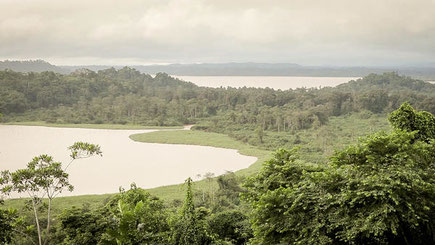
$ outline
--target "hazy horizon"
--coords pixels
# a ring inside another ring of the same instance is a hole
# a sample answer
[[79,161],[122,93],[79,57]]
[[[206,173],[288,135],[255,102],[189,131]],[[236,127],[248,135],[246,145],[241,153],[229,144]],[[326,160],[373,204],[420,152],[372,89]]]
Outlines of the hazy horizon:
[[130,65],[246,62],[267,63],[294,63],[307,66],[435,66],[435,0],[406,1],[402,0],[362,1],[333,0],[329,1],[300,0],[244,1],[178,0],[86,1],[82,0],[70,1],[36,0],[2,0],[0,4],[0,60],[17,60],[42,59],[56,65]]
[[114,64],[94,63],[86,64],[88,63],[65,64],[60,64],[46,60],[41,58],[19,59],[12,59],[8,58],[2,59],[0,57],[0,62],[33,62],[40,61],[49,63],[51,65],[62,67],[90,67],[94,66],[96,67],[100,66],[105,67],[123,67],[146,66],[167,66],[178,65],[182,66],[187,65],[232,65],[230,64],[239,65],[249,64],[256,65],[293,65],[303,67],[335,68],[435,68],[435,64],[428,63],[421,65],[404,64],[400,65],[338,65],[325,65],[303,64],[288,62],[255,62],[251,61],[241,62],[226,61],[220,62],[199,62],[187,63],[189,62],[181,63],[124,63]]

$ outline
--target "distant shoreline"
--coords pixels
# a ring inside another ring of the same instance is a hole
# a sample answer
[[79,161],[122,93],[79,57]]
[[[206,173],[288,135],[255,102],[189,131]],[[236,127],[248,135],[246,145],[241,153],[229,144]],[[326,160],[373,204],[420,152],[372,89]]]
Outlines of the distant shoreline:
[[42,60],[24,60],[20,61],[6,60],[0,62],[0,70],[9,69],[19,72],[37,72],[50,71],[64,74],[68,74],[78,69],[88,69],[96,72],[97,71],[113,68],[118,69],[125,67],[129,67],[137,70],[143,73],[149,74],[166,73],[172,76],[275,76],[298,77],[362,77],[372,73],[381,74],[387,72],[396,72],[402,75],[409,76],[413,78],[427,81],[431,81],[435,80],[435,64],[429,64],[425,66],[414,66],[416,65],[403,66],[325,66],[301,65],[293,63],[265,63],[245,62],[239,63],[235,62],[219,63],[201,63],[179,64],[131,65],[124,65],[120,64],[116,65],[54,65]]
[[183,129],[183,126],[148,126],[132,124],[75,124],[68,124],[52,123],[48,123],[41,121],[27,121],[23,122],[12,122],[0,123],[0,125],[6,125],[29,126],[41,126],[45,127],[68,128],[73,128],[96,129],[101,129],[122,130],[130,130],[163,129]]

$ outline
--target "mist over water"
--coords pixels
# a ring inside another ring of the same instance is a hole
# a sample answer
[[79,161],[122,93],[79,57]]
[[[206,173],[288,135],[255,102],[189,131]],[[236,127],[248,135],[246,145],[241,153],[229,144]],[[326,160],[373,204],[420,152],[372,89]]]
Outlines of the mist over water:
[[256,161],[255,157],[241,156],[236,150],[199,146],[142,143],[131,140],[128,135],[138,133],[151,132],[156,130],[112,130],[90,129],[54,128],[45,127],[0,125],[0,169],[13,171],[20,168],[25,168],[27,163],[35,156],[42,154],[47,154],[53,156],[55,161],[61,161],[65,165],[70,161],[67,147],[78,141],[84,141],[100,145],[103,152],[103,157],[98,157],[76,160],[68,169],[70,183],[75,187],[74,192],[64,192],[63,195],[71,195],[117,193],[120,186],[128,188],[133,181],[141,188],[148,188],[181,183],[188,177],[194,178],[197,174],[203,174],[207,172],[211,172],[217,175],[230,171],[246,168]]
[[233,87],[237,88],[244,87],[269,88],[285,90],[291,89],[302,88],[334,87],[352,80],[358,79],[360,77],[302,77],[280,76],[173,76],[182,80],[191,82],[199,86],[218,88],[216,87]]

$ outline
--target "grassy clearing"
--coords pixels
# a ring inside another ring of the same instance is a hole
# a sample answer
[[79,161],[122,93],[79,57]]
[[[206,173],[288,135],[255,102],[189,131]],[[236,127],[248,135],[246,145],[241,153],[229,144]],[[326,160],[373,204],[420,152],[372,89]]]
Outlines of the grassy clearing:
[[49,123],[41,121],[31,121],[27,122],[13,122],[1,123],[4,125],[10,125],[33,126],[42,126],[49,127],[72,128],[80,128],[99,129],[129,130],[152,129],[181,129],[184,127],[180,126],[148,126],[132,124],[76,124],[63,124]]
[[385,115],[372,115],[367,118],[360,114],[353,114],[339,117],[331,117],[327,125],[321,127],[304,130],[299,131],[297,134],[289,135],[288,138],[291,142],[295,142],[297,139],[301,142],[297,145],[301,147],[300,153],[302,159],[307,161],[321,163],[327,162],[329,157],[336,151],[344,148],[350,145],[357,143],[359,139],[368,135],[382,130],[387,131],[392,130]]
[[[111,194],[70,196],[64,197],[58,197],[53,200],[52,214],[54,218],[64,210],[73,207],[86,207],[92,210],[96,209],[107,203],[116,193],[109,193]],[[185,191],[184,184],[179,184],[177,185],[163,186],[151,189],[147,189],[146,191],[153,195],[158,197],[169,205],[174,201],[177,200],[183,201],[185,197]],[[32,218],[33,214],[29,208],[26,208],[26,201],[31,200],[27,198],[18,198],[16,199],[9,199],[5,200],[4,205],[0,206],[0,208],[5,209],[12,208],[17,209],[20,213],[22,215]],[[195,193],[201,193],[201,191],[212,188],[215,190],[219,187],[215,181],[209,183],[207,180],[195,181],[193,187]]]
[[[60,197],[53,199],[53,214],[57,215],[61,213],[65,209],[70,208],[74,206],[78,207],[87,206],[92,209],[98,207],[103,204],[115,194],[103,194],[101,195],[84,195],[78,196]],[[25,205],[25,201],[30,199],[26,198],[19,198],[17,199],[13,199],[5,200],[4,207],[7,208],[11,207],[18,209],[21,213],[24,209],[24,213],[26,213]]]
[[160,131],[148,133],[131,135],[130,138],[135,141],[141,142],[152,143],[173,144],[196,145],[207,146],[230,149],[236,149],[242,155],[257,157],[257,161],[248,168],[235,172],[240,175],[248,175],[254,173],[261,167],[261,163],[265,161],[270,155],[272,151],[263,150],[236,140],[229,137],[229,136],[221,134],[190,130],[181,130],[177,131]]
[[[108,193],[110,194],[92,195],[85,195],[75,196],[59,197],[53,200],[53,212],[54,216],[58,215],[65,209],[71,208],[72,206],[79,207],[86,206],[91,209],[95,209],[106,203],[110,198],[117,193]],[[173,185],[157,187],[158,188],[147,189],[148,192],[153,195],[158,197],[163,200],[168,204],[175,200],[184,200],[185,194],[184,184],[180,184],[176,185]],[[1,208],[14,208],[19,210],[23,214],[28,216],[32,215],[30,211],[25,208],[25,202],[29,200],[28,198],[19,198],[15,199],[9,199],[5,200],[4,205],[0,207]],[[195,192],[199,192],[205,188],[209,188],[212,184],[214,189],[217,189],[217,184],[214,182],[207,182],[206,180],[202,180],[194,183],[193,187]]]
[[[236,149],[240,154],[248,156],[253,156],[257,158],[257,161],[249,167],[235,172],[239,176],[247,176],[256,172],[260,169],[263,162],[271,156],[271,151],[263,150],[257,148],[233,139],[226,135],[215,133],[203,132],[201,131],[182,130],[178,131],[160,131],[142,134],[135,134],[130,136],[131,139],[140,142],[152,143],[173,144],[196,145],[207,146],[230,149]],[[168,186],[163,186],[147,190],[152,194],[155,195],[167,201],[171,201],[177,199],[182,200],[184,197],[184,189],[182,185],[172,185]],[[210,183],[205,180],[195,182],[194,188],[200,190],[205,188],[209,188]]]

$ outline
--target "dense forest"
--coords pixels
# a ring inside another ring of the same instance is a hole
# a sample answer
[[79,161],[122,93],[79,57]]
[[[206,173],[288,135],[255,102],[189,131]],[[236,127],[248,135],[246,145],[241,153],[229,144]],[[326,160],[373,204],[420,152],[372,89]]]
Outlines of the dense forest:
[[0,112],[6,116],[3,120],[16,121],[29,120],[34,121],[41,120],[54,123],[130,123],[146,125],[178,125],[225,119],[244,126],[260,126],[264,130],[285,131],[302,129],[327,123],[329,117],[365,110],[372,113],[388,112],[398,108],[401,103],[408,101],[419,109],[435,113],[435,85],[390,73],[369,76],[334,88],[282,90],[251,88],[211,88],[199,87],[191,83],[178,80],[160,72],[154,77],[141,73],[136,70],[126,67],[120,70],[110,69],[95,72],[83,69],[67,75],[50,72],[32,73],[21,73],[8,70],[0,72]]
[[[126,67],[119,70],[113,68],[96,72],[84,69],[79,70],[67,75],[50,72],[34,73],[23,73],[11,71],[0,71],[0,112],[3,116],[3,122],[14,121],[44,121],[50,123],[134,124],[160,126],[196,124],[195,129],[226,134],[240,141],[272,151],[280,147],[290,148],[299,144],[303,153],[314,161],[321,161],[337,147],[347,144],[368,133],[378,129],[387,129],[388,125],[381,115],[397,109],[402,102],[409,101],[415,108],[435,113],[435,85],[393,73],[386,73],[382,75],[372,74],[363,78],[333,88],[282,90],[254,88],[211,88],[199,87],[192,83],[179,80],[160,72],[154,77],[141,73],[137,70]],[[358,130],[350,129],[346,130],[342,125],[353,125],[355,121],[366,124]],[[343,139],[341,145],[325,144],[338,136]],[[336,134],[344,131],[346,135]]]
[[[191,179],[186,179],[184,200],[165,202],[132,184],[131,190],[122,190],[96,207],[71,207],[52,214],[52,200],[57,192],[70,189],[68,174],[62,171],[61,164],[44,155],[34,158],[25,169],[0,172],[0,193],[7,195],[11,192],[49,193],[41,196],[33,195],[21,210],[0,208],[0,243],[13,244],[283,244],[433,244],[435,240],[435,116],[435,85],[393,73],[369,76],[332,88],[282,90],[250,88],[204,88],[160,73],[153,77],[127,67],[119,70],[109,69],[96,72],[84,69],[65,75],[52,72],[24,73],[7,70],[0,72],[0,110],[2,122],[39,121],[61,124],[70,123],[169,125],[195,124],[194,129],[225,134],[252,145],[276,151],[259,172],[251,176],[241,176],[231,173],[213,178],[206,178],[207,188],[195,189]],[[70,147],[72,160],[102,154],[98,146],[79,142]],[[356,137],[371,134],[357,141]],[[339,148],[335,142],[343,142]]]

